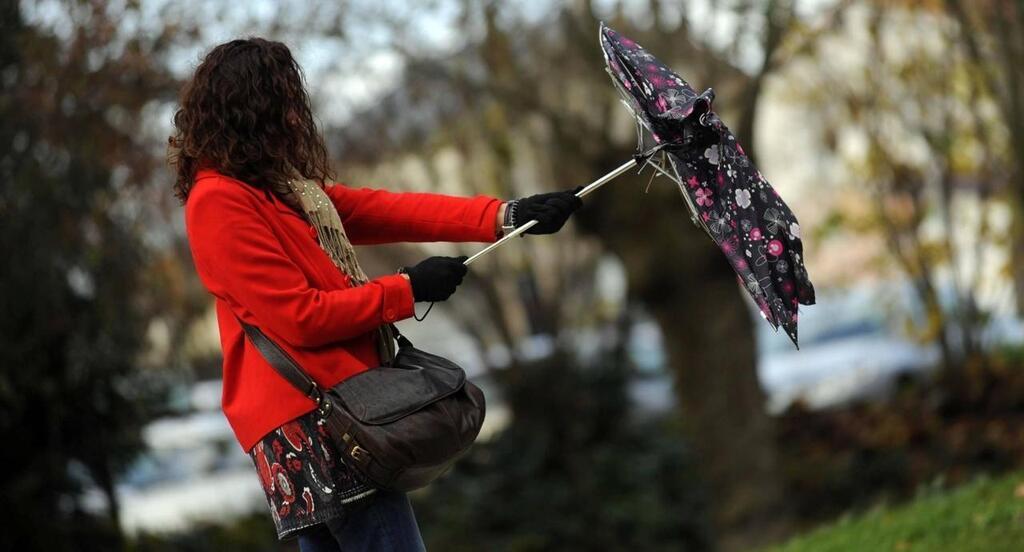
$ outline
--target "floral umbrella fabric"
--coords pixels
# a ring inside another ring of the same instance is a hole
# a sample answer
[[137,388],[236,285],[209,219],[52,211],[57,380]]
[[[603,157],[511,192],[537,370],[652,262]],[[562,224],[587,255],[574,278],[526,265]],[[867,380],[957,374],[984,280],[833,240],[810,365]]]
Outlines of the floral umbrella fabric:
[[[712,110],[714,92],[710,89],[698,94],[687,82],[635,42],[602,25],[600,31],[600,41],[609,72],[626,105],[638,120],[638,158],[677,183],[695,224],[704,230],[720,248],[737,274],[741,284],[750,294],[765,319],[777,329],[781,326],[797,346],[798,304],[813,305],[816,295],[804,265],[799,223],[789,208],[753,164],[731,132]],[[656,144],[644,152],[644,132],[645,128]]]

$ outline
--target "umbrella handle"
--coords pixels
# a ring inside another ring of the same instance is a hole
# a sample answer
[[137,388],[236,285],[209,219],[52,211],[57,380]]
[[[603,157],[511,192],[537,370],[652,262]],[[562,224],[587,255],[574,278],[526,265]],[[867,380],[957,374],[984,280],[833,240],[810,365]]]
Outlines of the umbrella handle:
[[[581,198],[601,187],[638,164],[638,159],[634,158],[598,179],[584,187],[576,196]],[[535,220],[531,220],[470,257],[464,263],[464,265],[469,265],[481,257],[492,251],[515,237],[521,235],[540,221]]]

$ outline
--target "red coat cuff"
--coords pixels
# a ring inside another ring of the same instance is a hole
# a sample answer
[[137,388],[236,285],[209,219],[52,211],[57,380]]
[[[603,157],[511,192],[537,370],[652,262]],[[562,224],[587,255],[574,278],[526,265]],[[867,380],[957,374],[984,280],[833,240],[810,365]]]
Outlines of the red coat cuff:
[[410,281],[400,274],[379,277],[375,281],[381,285],[384,291],[383,295],[381,317],[384,323],[391,323],[414,316],[414,300]]
[[487,242],[495,242],[498,238],[498,231],[501,229],[497,219],[498,212],[504,201],[494,198],[490,198],[491,200],[485,209],[483,217],[484,222],[482,230],[483,234],[480,241]]

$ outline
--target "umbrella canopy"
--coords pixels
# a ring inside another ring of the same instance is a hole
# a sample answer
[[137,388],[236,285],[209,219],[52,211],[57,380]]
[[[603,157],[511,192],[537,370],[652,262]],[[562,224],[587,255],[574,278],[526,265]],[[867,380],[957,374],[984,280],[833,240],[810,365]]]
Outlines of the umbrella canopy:
[[[713,111],[714,92],[710,89],[698,94],[687,82],[635,42],[601,24],[600,39],[608,70],[617,89],[638,123],[638,157],[678,185],[694,223],[705,231],[723,252],[737,274],[743,288],[748,291],[765,319],[777,329],[781,326],[797,346],[798,304],[810,305],[815,303],[814,290],[804,266],[800,227],[793,213],[753,164],[731,132]],[[656,144],[644,150],[644,128]]]

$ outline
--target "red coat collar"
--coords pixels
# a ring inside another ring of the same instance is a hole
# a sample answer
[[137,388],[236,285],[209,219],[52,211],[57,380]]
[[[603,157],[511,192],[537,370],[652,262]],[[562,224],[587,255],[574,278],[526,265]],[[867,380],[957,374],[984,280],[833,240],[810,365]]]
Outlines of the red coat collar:
[[273,194],[249,185],[242,181],[220,172],[212,168],[201,168],[196,171],[195,182],[208,178],[221,178],[232,182],[243,187],[248,191],[256,196],[259,200],[271,203],[276,210],[282,213],[297,217],[304,220],[304,218],[281,201]]

